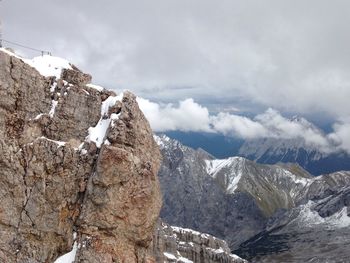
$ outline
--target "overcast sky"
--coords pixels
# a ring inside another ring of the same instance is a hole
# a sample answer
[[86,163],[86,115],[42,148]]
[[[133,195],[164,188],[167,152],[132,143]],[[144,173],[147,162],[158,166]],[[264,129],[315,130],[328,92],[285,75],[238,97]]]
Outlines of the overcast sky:
[[[158,105],[161,109],[165,107],[177,109],[191,105],[197,105],[209,111],[217,120],[229,114],[251,111],[259,115],[271,108],[278,112],[293,112],[302,115],[317,115],[330,116],[335,123],[334,130],[350,126],[350,99],[350,0],[285,0],[219,0],[168,0],[128,1],[44,0],[1,0],[0,7],[4,38],[42,49],[50,50],[55,55],[67,58],[85,71],[93,75],[94,82],[116,90],[128,89]],[[173,102],[170,107],[159,102]],[[266,132],[255,126],[262,133]],[[182,106],[179,101],[186,102]]]

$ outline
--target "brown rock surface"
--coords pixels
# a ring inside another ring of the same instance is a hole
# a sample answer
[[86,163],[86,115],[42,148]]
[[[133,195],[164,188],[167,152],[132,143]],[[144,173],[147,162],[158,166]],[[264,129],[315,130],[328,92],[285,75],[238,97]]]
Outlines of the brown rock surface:
[[[139,109],[134,96],[130,93],[125,93],[123,100],[113,105],[106,116],[101,116],[101,104],[110,96],[115,96],[114,92],[100,91],[86,86],[92,77],[74,68],[63,72],[63,80],[57,80],[53,77],[44,77],[36,70],[16,57],[0,51],[0,195],[1,199],[0,216],[0,262],[53,262],[59,256],[71,250],[74,242],[79,244],[75,262],[144,262],[152,260],[147,253],[161,205],[159,186],[157,176],[160,160],[160,154],[147,121]],[[89,138],[89,128],[97,125],[102,118],[113,117],[105,136],[108,140],[99,148]],[[77,234],[74,241],[73,232]]]

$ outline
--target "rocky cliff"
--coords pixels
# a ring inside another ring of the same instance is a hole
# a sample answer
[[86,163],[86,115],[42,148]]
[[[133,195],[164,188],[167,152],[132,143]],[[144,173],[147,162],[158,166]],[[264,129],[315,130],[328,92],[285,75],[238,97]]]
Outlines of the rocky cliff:
[[77,262],[149,262],[153,260],[147,253],[161,205],[161,198],[157,176],[160,160],[160,153],[153,139],[149,124],[138,107],[135,96],[128,92],[118,96],[112,92],[90,84],[91,76],[83,73],[64,60],[46,56],[30,60],[22,59],[1,48],[0,55],[0,192],[1,199],[0,218],[0,262],[54,262],[56,258],[72,250],[69,256]]
[[176,262],[181,263],[246,263],[247,261],[231,253],[229,248],[226,242],[213,236],[188,229],[171,226],[163,222],[159,221],[153,240],[153,249],[157,262],[174,263]]

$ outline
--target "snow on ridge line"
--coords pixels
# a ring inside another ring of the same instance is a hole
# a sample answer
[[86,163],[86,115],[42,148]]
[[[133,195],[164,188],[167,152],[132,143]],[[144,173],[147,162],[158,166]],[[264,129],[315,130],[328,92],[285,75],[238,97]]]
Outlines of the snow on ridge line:
[[32,59],[28,59],[21,57],[18,55],[4,48],[0,48],[0,52],[1,51],[9,55],[17,58],[21,60],[25,63],[34,68],[42,75],[46,77],[53,76],[55,76],[58,80],[60,77],[63,69],[72,69],[71,63],[67,60],[62,58],[48,55],[39,56],[35,57]]
[[[0,52],[1,51],[9,55],[17,58],[21,60],[25,63],[36,69],[42,76],[49,77],[53,76],[57,79],[61,79],[61,74],[63,69],[73,69],[71,63],[66,59],[49,55],[38,56],[31,59],[24,58],[10,51],[5,48],[0,48]],[[87,87],[92,88],[100,92],[106,89],[101,86],[91,83],[86,85]],[[54,92],[54,88],[49,91]],[[56,86],[56,83],[52,84]]]
[[15,57],[21,60],[23,60],[23,58],[16,54],[5,48],[0,48],[0,52],[1,51],[7,54],[8,55]]
[[234,162],[238,162],[237,163],[245,160],[245,158],[241,157],[228,157],[230,158],[223,159],[205,160],[207,173],[213,176],[221,169],[234,163]]
[[45,77],[54,76],[58,79],[61,77],[62,70],[65,69],[72,69],[71,63],[65,59],[48,55],[43,55],[45,56],[39,56],[32,59],[22,59],[23,61],[38,70],[39,73]]

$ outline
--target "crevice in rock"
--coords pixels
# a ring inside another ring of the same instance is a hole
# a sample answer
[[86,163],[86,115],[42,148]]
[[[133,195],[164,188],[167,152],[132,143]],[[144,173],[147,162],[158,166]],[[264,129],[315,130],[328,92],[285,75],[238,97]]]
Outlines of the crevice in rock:
[[23,212],[24,212],[31,222],[33,227],[35,224],[32,219],[29,215],[29,213],[26,209],[28,203],[30,199],[32,192],[32,188],[27,184],[27,180],[28,174],[29,164],[30,160],[28,160],[26,150],[22,148],[22,157],[24,161],[24,167],[23,181],[25,189],[25,198],[21,213],[20,214],[20,218],[18,227],[17,231],[19,231],[19,229],[23,220],[22,216]]

